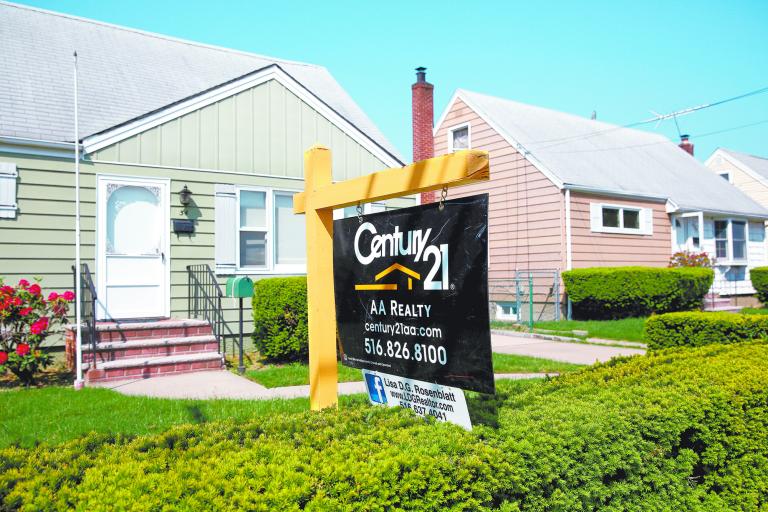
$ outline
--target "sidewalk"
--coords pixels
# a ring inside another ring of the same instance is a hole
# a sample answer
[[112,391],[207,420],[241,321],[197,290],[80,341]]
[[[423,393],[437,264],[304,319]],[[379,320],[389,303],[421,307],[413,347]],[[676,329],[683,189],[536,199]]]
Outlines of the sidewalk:
[[[111,389],[126,395],[179,399],[255,399],[260,400],[309,397],[309,385],[268,388],[225,370],[181,374],[154,378],[98,383],[92,386]],[[339,395],[357,394],[367,392],[363,381],[337,384]],[[541,378],[548,376],[557,376],[557,374],[529,373],[519,374],[496,374],[495,379],[518,379]]]
[[646,349],[636,348],[607,346],[584,343],[573,343],[549,340],[519,335],[513,332],[502,334],[494,332],[491,337],[493,351],[499,353],[523,355],[579,364],[590,364],[607,361],[614,357],[644,354]]

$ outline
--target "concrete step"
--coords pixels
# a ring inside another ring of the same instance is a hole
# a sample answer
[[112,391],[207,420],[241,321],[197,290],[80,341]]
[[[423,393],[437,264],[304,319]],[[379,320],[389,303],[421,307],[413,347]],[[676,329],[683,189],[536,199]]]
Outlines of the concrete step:
[[[214,352],[218,350],[218,342],[213,334],[207,335],[166,338],[132,339],[125,341],[99,342],[96,347],[96,361],[111,361],[152,356],[165,356],[186,353]],[[84,347],[83,362],[90,363],[93,359],[94,355],[91,347]]]
[[166,356],[142,357],[103,362],[98,362],[95,369],[89,369],[86,375],[86,383],[115,380],[136,379],[155,377],[171,374],[186,373],[205,370],[220,370],[224,363],[223,357],[217,352],[204,352],[188,354],[177,354]]
[[711,312],[727,312],[736,313],[740,312],[743,308],[739,306],[725,305],[720,305],[712,307],[704,307],[704,311]]

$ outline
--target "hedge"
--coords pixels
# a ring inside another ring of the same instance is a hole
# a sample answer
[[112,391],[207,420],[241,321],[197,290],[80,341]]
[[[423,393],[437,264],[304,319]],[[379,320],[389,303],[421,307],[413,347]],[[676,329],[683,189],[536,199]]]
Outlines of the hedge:
[[768,267],[756,267],[749,270],[750,278],[753,287],[756,291],[757,297],[763,305],[768,305]]
[[650,314],[689,310],[700,308],[703,299],[713,282],[713,270],[706,268],[609,267],[577,269],[563,272],[563,277],[568,297],[572,301],[574,317],[585,319],[598,319],[646,316]]
[[254,294],[252,303],[254,324],[253,340],[256,347],[266,360],[280,362],[307,360],[308,354],[307,288],[306,277],[265,278],[254,283]]
[[619,359],[547,382],[498,382],[498,429],[479,425],[471,433],[453,425],[422,420],[403,410],[365,405],[339,410],[264,417],[240,423],[224,422],[177,427],[163,434],[138,437],[93,435],[61,445],[0,449],[0,510],[270,510],[293,511],[474,510],[530,511],[559,510],[757,510],[768,506],[768,371],[768,344],[761,342],[668,350],[648,356]]
[[696,347],[714,343],[730,344],[759,339],[768,338],[768,315],[743,315],[728,313],[706,312],[682,312],[653,316],[647,319],[644,326],[644,338],[650,349],[658,349],[683,346]]

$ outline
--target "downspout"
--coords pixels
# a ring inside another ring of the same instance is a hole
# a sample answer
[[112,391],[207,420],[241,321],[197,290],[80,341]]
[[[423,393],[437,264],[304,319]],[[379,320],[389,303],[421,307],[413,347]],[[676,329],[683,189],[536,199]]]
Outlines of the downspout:
[[[572,236],[571,213],[570,189],[566,188],[564,192],[565,210],[565,223],[566,245],[566,270],[572,270]],[[572,304],[569,297],[567,300],[567,309],[566,316],[567,320],[572,320]]]

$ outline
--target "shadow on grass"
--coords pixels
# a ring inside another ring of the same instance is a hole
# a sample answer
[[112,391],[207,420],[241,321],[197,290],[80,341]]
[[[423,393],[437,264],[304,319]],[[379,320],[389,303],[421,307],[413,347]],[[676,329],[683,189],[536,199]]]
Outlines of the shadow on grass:
[[191,404],[186,407],[189,414],[192,422],[196,424],[200,424],[207,423],[208,419],[207,417],[198,404]]

